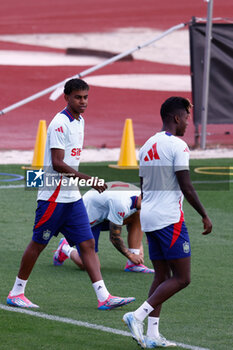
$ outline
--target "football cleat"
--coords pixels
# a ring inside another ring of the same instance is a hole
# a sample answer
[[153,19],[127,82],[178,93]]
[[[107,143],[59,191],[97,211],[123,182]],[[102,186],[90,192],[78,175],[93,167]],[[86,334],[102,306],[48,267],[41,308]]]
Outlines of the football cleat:
[[23,295],[25,294],[21,294],[16,296],[11,296],[11,292],[10,292],[7,298],[7,304],[12,306],[24,308],[39,308],[39,306],[35,304],[34,304]]
[[142,264],[137,264],[139,265],[133,264],[129,265],[127,261],[126,267],[125,265],[124,271],[128,272],[132,272],[149,273],[153,273],[155,272],[154,269],[151,269]]
[[120,307],[124,305],[126,305],[136,300],[135,299],[134,297],[130,297],[122,298],[124,297],[113,296],[109,294],[108,298],[104,301],[102,302],[98,301],[98,309],[101,310],[111,310],[115,308]]
[[175,347],[178,345],[174,342],[170,341],[165,338],[160,334],[159,337],[151,337],[145,336],[146,349],[147,348],[165,347]]
[[63,251],[62,253],[62,248],[64,244],[68,244],[68,243],[65,238],[62,238],[59,243],[58,247],[54,254],[53,259],[53,264],[56,266],[64,265],[63,264],[66,259],[68,259],[68,257]]
[[143,322],[140,321],[135,317],[133,312],[127,312],[123,317],[123,321],[128,327],[131,333],[134,340],[136,340],[141,347],[145,349],[146,345],[143,334]]

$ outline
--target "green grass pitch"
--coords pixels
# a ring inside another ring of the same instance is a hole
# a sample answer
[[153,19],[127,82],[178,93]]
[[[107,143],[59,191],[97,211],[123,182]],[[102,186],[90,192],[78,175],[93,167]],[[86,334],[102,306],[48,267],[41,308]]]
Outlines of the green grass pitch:
[[[192,255],[192,281],[189,287],[174,296],[163,305],[160,324],[160,331],[166,338],[194,347],[185,347],[189,349],[231,350],[233,341],[232,320],[233,299],[232,294],[232,261],[233,219],[232,212],[233,194],[232,175],[196,174],[193,170],[197,167],[228,167],[233,165],[233,159],[212,160],[191,160],[191,175],[200,197],[213,222],[213,233],[205,237],[201,235],[202,225],[200,216],[184,201],[185,218],[191,239]],[[117,310],[107,311],[98,311],[96,297],[86,272],[81,271],[70,261],[66,261],[62,267],[53,267],[52,256],[62,235],[52,239],[47,248],[40,257],[30,277],[26,290],[27,297],[40,306],[39,312],[49,315],[57,316],[125,331],[129,331],[121,321],[123,314],[136,308],[146,299],[152,276],[133,273],[127,273],[123,271],[126,260],[112,245],[109,241],[108,233],[104,232],[100,235],[99,252],[103,277],[107,287],[113,295],[128,296],[136,296],[136,302]],[[129,337],[56,321],[8,311],[0,307],[0,350],[37,350],[41,349],[58,350],[126,350],[139,349],[135,342]],[[36,191],[19,188],[3,188],[3,186],[24,184],[24,180],[15,182],[1,182],[8,177],[0,175],[0,195],[1,201],[0,230],[1,234],[0,257],[0,305],[6,305],[6,298],[17,274],[22,254],[31,237],[36,205]],[[93,164],[82,164],[80,170],[94,176],[98,175],[108,181],[118,180],[139,183],[138,170],[121,170],[109,168],[106,163],[95,163]],[[24,174],[24,170],[18,165],[0,165],[0,173]],[[147,245],[144,236],[145,264],[151,266],[148,256]],[[126,239],[126,230],[122,232]],[[182,349],[186,346],[175,348]]]

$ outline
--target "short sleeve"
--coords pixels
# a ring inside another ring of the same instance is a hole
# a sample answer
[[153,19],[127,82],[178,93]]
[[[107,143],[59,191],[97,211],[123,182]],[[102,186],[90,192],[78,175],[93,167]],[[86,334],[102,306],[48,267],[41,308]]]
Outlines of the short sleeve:
[[189,149],[186,143],[181,140],[180,141],[182,142],[177,143],[174,149],[174,170],[175,172],[185,170],[189,170]]
[[62,124],[60,121],[60,123],[56,122],[51,125],[50,132],[50,149],[55,148],[61,149],[65,149],[65,137],[66,127],[63,122]]
[[144,177],[145,175],[144,171],[145,169],[145,165],[143,159],[143,152],[144,148],[142,147],[139,152],[139,177]]
[[120,201],[118,200],[114,200],[110,199],[109,202],[109,212],[107,218],[110,221],[118,225],[123,225],[123,223],[125,212],[126,211],[124,207]]

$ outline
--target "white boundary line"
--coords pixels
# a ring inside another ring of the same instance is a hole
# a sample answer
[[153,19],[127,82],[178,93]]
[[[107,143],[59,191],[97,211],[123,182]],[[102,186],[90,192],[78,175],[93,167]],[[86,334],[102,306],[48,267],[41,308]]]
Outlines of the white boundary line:
[[20,188],[25,188],[25,184],[20,184],[18,185],[0,185],[0,189],[5,189]]
[[[0,309],[7,311],[15,312],[23,314],[25,314],[36,317],[53,321],[70,324],[74,325],[88,328],[114,334],[131,337],[131,333],[124,331],[108,327],[103,326],[80,321],[64,317],[46,314],[44,313],[32,311],[27,309],[23,309],[11,307],[1,304],[0,305]],[[194,346],[181,343],[177,343],[178,346],[185,349],[196,350],[209,350],[211,349]]]

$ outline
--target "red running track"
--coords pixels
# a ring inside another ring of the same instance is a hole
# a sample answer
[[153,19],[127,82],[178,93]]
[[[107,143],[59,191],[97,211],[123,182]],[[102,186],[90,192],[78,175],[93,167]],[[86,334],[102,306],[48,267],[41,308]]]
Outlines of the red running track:
[[[169,1],[148,0],[144,2],[136,0],[87,0],[83,2],[75,0],[56,0],[34,2],[29,0],[23,0],[19,2],[15,0],[10,0],[1,4],[0,23],[0,34],[41,33],[68,33],[105,32],[124,27],[141,27],[165,29],[182,22],[188,22],[192,16],[201,17],[206,17],[206,3],[201,0],[190,3],[185,0]],[[121,139],[124,122],[126,118],[132,118],[133,122],[136,145],[142,145],[147,138],[160,129],[161,125],[159,114],[159,108],[164,99],[171,95],[171,92],[165,92],[91,87],[89,102],[89,106],[84,116],[86,121],[85,146],[105,147],[119,147]],[[0,117],[0,149],[30,149],[34,147],[36,131],[40,119],[45,119],[48,123],[56,113],[65,106],[62,98],[52,103],[47,95]],[[83,70],[89,67],[38,67],[16,66],[0,66],[0,85],[1,91],[0,110]],[[119,62],[100,70],[98,74],[155,73],[188,74],[188,68],[135,60],[131,62]],[[208,126],[208,131],[215,134],[207,138],[208,144],[232,144],[233,125],[222,126]],[[232,17],[233,13],[232,0],[214,0],[214,17]],[[59,52],[59,50],[0,42],[0,49],[55,51]],[[194,142],[194,129],[191,122],[184,139],[192,146]],[[186,97],[191,97],[189,93],[181,93]],[[224,135],[224,131],[231,131],[230,135]],[[182,94],[178,91],[172,94]]]
[[[188,22],[192,16],[201,17],[206,17],[206,10],[207,6],[204,0],[189,1],[185,0],[148,0],[144,1],[138,0],[87,0],[83,1],[77,0],[42,0],[38,1],[24,0],[19,1],[15,0],[9,0],[1,3],[0,24],[0,34],[31,33],[55,33],[102,32],[124,27],[141,27],[165,29],[182,22]],[[233,5],[232,0],[214,0],[214,4],[213,17],[232,17],[233,13]]]

